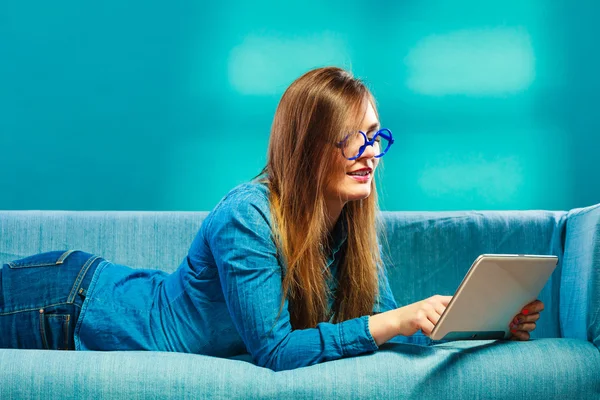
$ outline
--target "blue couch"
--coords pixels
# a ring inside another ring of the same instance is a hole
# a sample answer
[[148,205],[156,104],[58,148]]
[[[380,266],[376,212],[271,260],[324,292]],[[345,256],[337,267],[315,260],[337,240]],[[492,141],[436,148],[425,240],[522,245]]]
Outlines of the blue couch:
[[[568,211],[400,212],[383,212],[386,231],[382,238],[388,254],[387,266],[391,284],[399,305],[408,304],[436,294],[452,295],[475,258],[482,253],[556,254],[560,259],[559,265],[539,296],[546,307],[529,342],[481,341],[429,342],[425,345],[387,343],[377,352],[289,371],[276,372],[253,365],[248,355],[222,359],[199,355],[155,352],[78,352],[0,349],[0,399],[41,398],[110,398],[127,399],[152,398],[360,398],[479,399],[600,399],[600,205]],[[48,250],[79,249],[100,255],[112,261],[140,268],[158,268],[171,271],[178,266],[206,214],[202,212],[100,212],[0,211],[0,263]]]

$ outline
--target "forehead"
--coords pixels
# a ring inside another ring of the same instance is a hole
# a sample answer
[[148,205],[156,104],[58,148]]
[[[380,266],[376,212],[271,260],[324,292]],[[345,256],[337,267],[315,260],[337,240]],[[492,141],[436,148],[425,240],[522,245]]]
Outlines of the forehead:
[[366,131],[370,129],[375,125],[379,125],[378,119],[371,101],[367,101],[367,105],[365,113],[360,125],[361,130]]

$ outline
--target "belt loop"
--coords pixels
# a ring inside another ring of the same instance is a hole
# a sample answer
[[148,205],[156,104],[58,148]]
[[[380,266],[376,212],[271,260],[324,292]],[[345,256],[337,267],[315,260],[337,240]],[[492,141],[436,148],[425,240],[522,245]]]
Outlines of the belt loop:
[[98,256],[92,255],[90,257],[81,269],[74,283],[68,298],[67,302],[71,303],[73,302],[83,280],[86,275],[89,268],[95,261],[102,258]]

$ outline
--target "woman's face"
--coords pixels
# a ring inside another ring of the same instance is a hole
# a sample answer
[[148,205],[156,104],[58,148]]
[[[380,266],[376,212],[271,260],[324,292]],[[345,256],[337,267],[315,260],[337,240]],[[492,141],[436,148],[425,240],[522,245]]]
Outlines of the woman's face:
[[[373,146],[367,146],[361,156],[354,160],[349,160],[343,155],[341,150],[337,149],[336,156],[344,166],[343,170],[335,177],[330,182],[326,189],[325,193],[327,202],[331,204],[341,201],[342,206],[348,201],[364,199],[370,195],[371,191],[371,183],[374,173],[380,159],[374,157],[376,152]],[[370,140],[375,133],[380,128],[379,123],[371,102],[368,102],[368,107],[364,118],[360,126],[360,130],[366,134]]]

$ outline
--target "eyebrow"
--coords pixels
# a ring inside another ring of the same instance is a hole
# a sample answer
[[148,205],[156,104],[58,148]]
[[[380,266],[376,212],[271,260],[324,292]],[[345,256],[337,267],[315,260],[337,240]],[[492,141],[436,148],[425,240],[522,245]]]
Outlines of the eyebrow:
[[369,133],[369,132],[373,131],[380,126],[379,122],[375,123],[374,123],[370,126],[369,127],[365,133]]

